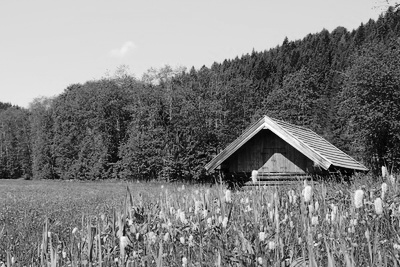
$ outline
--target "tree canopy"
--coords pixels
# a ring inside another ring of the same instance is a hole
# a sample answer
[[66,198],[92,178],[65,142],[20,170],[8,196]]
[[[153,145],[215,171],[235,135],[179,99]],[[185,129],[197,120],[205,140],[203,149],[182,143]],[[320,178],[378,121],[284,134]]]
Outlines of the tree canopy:
[[302,40],[291,41],[286,38],[280,46],[264,51],[256,51],[199,69],[172,68],[168,66],[158,69],[151,69],[139,80],[129,73],[125,65],[118,69],[114,76],[69,86],[61,95],[51,99],[36,99],[27,110],[0,102],[0,178],[26,177],[57,179],[99,179],[112,178],[165,179],[169,181],[179,179],[202,179],[205,175],[203,167],[209,160],[234,139],[252,122],[265,115],[308,127],[354,157],[362,161],[375,171],[383,164],[399,168],[400,146],[400,11],[391,8],[376,21],[371,20],[351,32],[341,26],[330,32],[324,29],[319,33],[306,35]]

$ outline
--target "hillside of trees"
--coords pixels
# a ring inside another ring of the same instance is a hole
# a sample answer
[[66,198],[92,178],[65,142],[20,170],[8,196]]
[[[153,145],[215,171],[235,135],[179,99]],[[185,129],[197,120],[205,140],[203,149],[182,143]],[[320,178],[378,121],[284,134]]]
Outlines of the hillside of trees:
[[286,38],[281,45],[266,51],[253,51],[246,55],[198,69],[173,69],[169,66],[159,69],[150,69],[140,81],[121,69],[113,76],[68,86],[58,97],[36,99],[27,110],[0,102],[0,178],[67,179],[132,179],[201,180],[207,175],[203,168],[206,163],[245,129],[252,122],[266,115],[310,128],[375,171],[383,164],[398,169],[400,160],[400,11],[390,8],[387,12],[375,21],[371,20],[351,32],[341,26],[331,32],[324,30],[315,34],[309,34],[301,40],[291,41]]

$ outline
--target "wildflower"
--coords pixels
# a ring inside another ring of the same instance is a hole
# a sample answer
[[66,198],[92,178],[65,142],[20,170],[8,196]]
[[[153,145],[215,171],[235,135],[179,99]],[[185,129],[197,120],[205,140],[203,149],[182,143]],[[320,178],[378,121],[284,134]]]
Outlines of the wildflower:
[[393,247],[394,249],[399,250],[400,250],[400,245],[395,243],[394,242]]
[[180,190],[184,191],[185,189],[185,185],[182,185],[182,189]]
[[246,206],[244,211],[247,212],[248,212],[252,211],[252,207],[251,209],[250,205],[248,205]]
[[[128,219],[128,226],[132,226],[133,224],[133,220],[132,219]],[[164,216],[165,215],[161,212],[163,211],[160,211],[160,217],[163,218]]]
[[62,258],[64,258],[65,259],[67,255],[66,251],[63,250],[62,253]]
[[48,238],[51,238],[51,232],[49,230],[47,234]]
[[72,233],[73,235],[77,233],[78,229],[76,226],[74,229],[73,227]]
[[136,233],[136,240],[139,240],[139,235],[140,237],[139,233]]
[[293,203],[291,204],[295,205],[297,201],[297,196],[293,190],[292,191],[292,199]]
[[183,211],[181,211],[179,215],[180,219],[180,221],[184,224],[188,223],[187,222],[185,215],[185,212]]
[[262,257],[258,257],[257,261],[259,265],[262,265],[263,262]]
[[394,184],[395,184],[396,180],[394,175],[392,173],[389,177],[391,183]]
[[219,216],[218,219],[218,224],[221,224],[223,220],[222,216]]
[[190,235],[188,239],[188,242],[189,246],[193,246],[193,235]]
[[200,210],[202,203],[201,201],[195,201],[195,206],[194,213],[197,214],[198,214],[198,213]]
[[12,267],[15,263],[15,258],[13,257],[11,257],[11,265]]
[[223,221],[222,222],[222,227],[225,228],[227,227],[228,219],[228,217],[224,217]]
[[180,242],[183,244],[185,244],[185,239],[182,235],[180,238]]
[[186,267],[187,265],[187,258],[186,257],[182,257],[182,267]]
[[207,223],[210,228],[212,224],[212,219],[210,216],[207,220]]
[[308,207],[310,215],[311,214],[314,212],[314,205],[312,204],[311,203]]
[[123,251],[124,251],[124,250],[129,244],[129,240],[127,236],[121,236],[120,239],[120,250]]
[[274,209],[273,209],[269,211],[269,217],[270,221],[274,221],[273,220],[275,214],[274,213]]
[[318,212],[319,208],[319,203],[317,200],[314,205],[315,207],[315,211]]
[[294,224],[292,220],[289,222],[289,225],[292,230],[294,228]]
[[269,241],[268,246],[269,250],[274,250],[276,246],[274,241]]
[[190,214],[193,210],[192,207],[189,207],[189,212]]
[[388,190],[388,186],[387,183],[382,183],[381,188],[381,199],[383,200],[385,195]]
[[361,208],[363,206],[363,202],[364,192],[362,189],[359,189],[355,191],[354,200],[354,204],[356,208]]
[[176,219],[180,219],[181,213],[181,209],[178,209],[176,212],[175,217],[176,215]]
[[293,196],[291,195],[291,191],[289,191],[288,194],[289,199],[289,203],[291,203],[292,205],[293,201]]
[[166,233],[165,234],[163,238],[164,242],[167,242],[168,241],[170,236],[168,232]]
[[164,185],[161,185],[161,189],[165,188],[164,187]]
[[306,203],[311,201],[312,193],[312,187],[308,185],[307,184],[303,190],[303,194],[304,200]]
[[231,192],[228,188],[225,192],[225,199],[226,203],[231,203],[232,201],[231,196]]
[[376,214],[381,215],[383,212],[383,207],[381,198],[376,198],[374,202],[375,210]]
[[156,235],[155,233],[151,231],[151,232],[148,233],[148,238],[150,241],[150,242],[154,244],[156,241],[157,236]]
[[388,173],[387,174],[387,170],[386,166],[382,166],[381,169],[382,173],[382,177],[385,178],[386,177]]
[[255,183],[257,182],[258,171],[257,170],[253,170],[251,176],[252,182]]
[[259,238],[261,242],[265,240],[265,232],[259,232],[258,234],[258,238]]
[[370,238],[370,233],[368,229],[365,231],[365,236],[368,241]]
[[319,225],[318,224],[318,216],[314,216],[311,218],[311,222],[313,226]]
[[202,213],[203,214],[203,218],[206,218],[208,214],[208,212],[205,208]]

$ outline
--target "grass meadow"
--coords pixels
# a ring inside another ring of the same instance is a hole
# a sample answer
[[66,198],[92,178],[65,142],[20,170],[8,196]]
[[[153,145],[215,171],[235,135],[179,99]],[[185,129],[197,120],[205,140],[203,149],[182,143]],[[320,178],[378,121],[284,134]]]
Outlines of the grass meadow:
[[197,185],[125,182],[88,182],[0,180],[0,261],[6,266],[257,266],[399,266],[400,238],[400,191],[396,179],[374,181],[370,176],[357,177],[352,184],[331,183],[307,184],[300,182],[296,185],[281,187],[255,188],[229,191],[224,185],[204,186]]

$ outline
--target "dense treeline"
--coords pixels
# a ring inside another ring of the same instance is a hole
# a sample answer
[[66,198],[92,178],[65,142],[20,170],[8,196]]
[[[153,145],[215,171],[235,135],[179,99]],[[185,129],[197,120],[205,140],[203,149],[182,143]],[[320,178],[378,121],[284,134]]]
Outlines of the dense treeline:
[[252,121],[257,120],[264,114],[311,128],[349,154],[362,161],[374,170],[382,164],[396,167],[400,154],[400,12],[391,8],[376,21],[372,20],[350,32],[341,26],[330,32],[324,30],[316,34],[310,34],[301,40],[290,41],[286,38],[281,45],[267,51],[252,53],[196,70],[173,69],[167,66],[159,70],[151,69],[139,80],[120,69],[115,76],[70,86],[60,95],[52,99],[36,99],[27,110],[0,103],[0,178],[26,177],[56,179],[152,178],[175,179],[201,179],[205,175],[203,167],[210,159],[243,131]]

